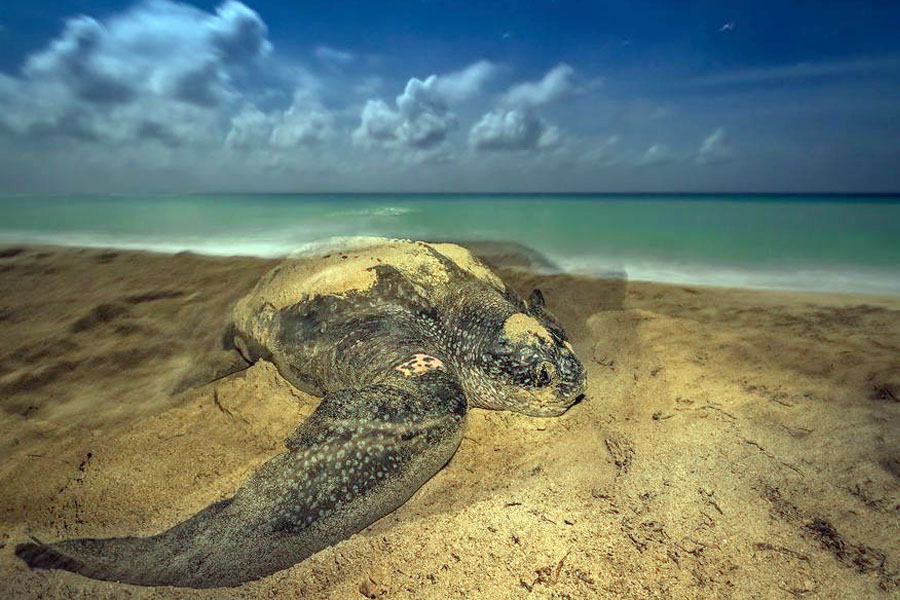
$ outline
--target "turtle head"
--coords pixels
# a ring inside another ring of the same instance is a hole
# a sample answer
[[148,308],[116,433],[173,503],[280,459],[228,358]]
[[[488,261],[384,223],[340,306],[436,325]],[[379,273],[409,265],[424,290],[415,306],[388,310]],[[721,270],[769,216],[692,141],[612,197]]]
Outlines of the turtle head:
[[499,325],[495,335],[485,340],[485,345],[480,353],[479,370],[481,376],[469,398],[474,406],[515,411],[534,416],[555,416],[562,413],[579,399],[585,389],[585,369],[575,354],[561,325],[546,308],[541,290],[534,290],[526,303],[526,312],[515,312],[505,317]]

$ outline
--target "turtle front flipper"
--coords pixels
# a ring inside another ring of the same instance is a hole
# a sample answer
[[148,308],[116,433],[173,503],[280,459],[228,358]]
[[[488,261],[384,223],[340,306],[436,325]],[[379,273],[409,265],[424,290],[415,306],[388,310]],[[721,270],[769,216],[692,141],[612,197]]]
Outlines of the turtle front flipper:
[[396,371],[388,374],[378,383],[328,394],[317,409],[286,442],[290,450],[263,464],[232,498],[213,504],[187,520],[156,536],[70,540],[50,544],[26,543],[17,545],[15,553],[33,568],[64,569],[94,578],[143,585],[168,585],[199,588],[234,586],[285,569],[319,550],[350,536],[398,507],[449,460],[459,444],[466,408],[464,395],[454,376],[437,368],[409,378]]
[[194,388],[198,388],[243,371],[252,366],[237,350],[220,350],[209,352],[202,356],[199,361],[184,372],[180,378],[170,389],[171,395],[177,395]]

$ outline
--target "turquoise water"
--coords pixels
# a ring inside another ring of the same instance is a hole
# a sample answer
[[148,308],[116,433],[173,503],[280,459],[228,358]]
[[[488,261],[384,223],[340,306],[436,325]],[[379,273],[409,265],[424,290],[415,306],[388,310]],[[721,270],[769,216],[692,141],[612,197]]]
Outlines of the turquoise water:
[[520,242],[539,251],[564,271],[603,275],[618,274],[634,280],[755,287],[900,294],[900,197],[857,196],[529,195],[375,195],[0,196],[0,243],[41,243],[147,249],[171,252],[186,250],[204,253],[273,256],[285,254],[333,237],[364,236]]

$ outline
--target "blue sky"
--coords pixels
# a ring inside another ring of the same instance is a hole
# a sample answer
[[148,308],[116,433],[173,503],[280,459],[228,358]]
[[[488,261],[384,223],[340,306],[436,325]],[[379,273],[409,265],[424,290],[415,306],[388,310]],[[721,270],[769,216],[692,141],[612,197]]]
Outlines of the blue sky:
[[52,3],[11,0],[0,11],[0,191],[898,191],[900,180],[900,2],[311,2],[181,3],[168,0]]

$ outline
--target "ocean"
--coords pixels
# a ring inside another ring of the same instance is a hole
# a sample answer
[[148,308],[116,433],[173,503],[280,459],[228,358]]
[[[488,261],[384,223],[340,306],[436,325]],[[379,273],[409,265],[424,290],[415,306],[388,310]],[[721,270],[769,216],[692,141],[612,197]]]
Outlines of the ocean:
[[0,244],[30,243],[229,255],[279,256],[354,236],[382,236],[431,240],[488,241],[512,242],[526,245],[548,258],[547,270],[670,283],[900,295],[900,196],[760,195],[628,195],[358,194],[226,195],[0,195]]

